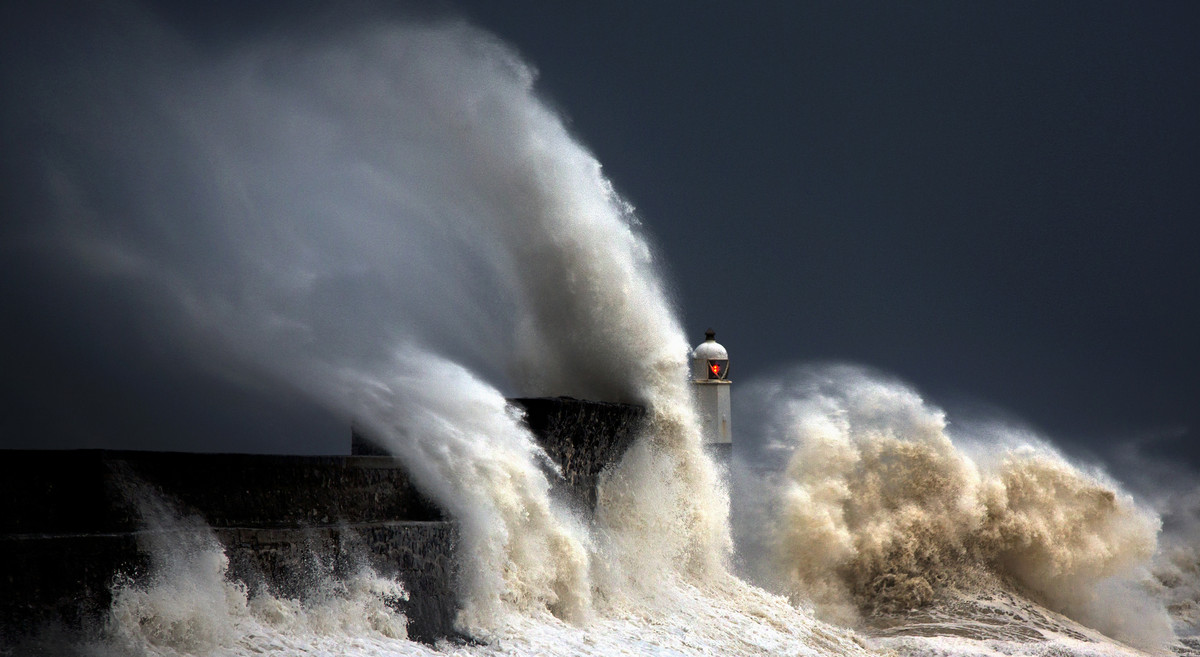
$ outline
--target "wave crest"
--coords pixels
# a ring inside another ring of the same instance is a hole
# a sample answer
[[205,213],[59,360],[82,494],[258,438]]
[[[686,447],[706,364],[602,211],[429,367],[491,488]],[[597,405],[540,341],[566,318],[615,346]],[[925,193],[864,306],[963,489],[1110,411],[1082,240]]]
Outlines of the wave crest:
[[[858,618],[859,613],[894,613],[927,605],[946,589],[973,589],[992,581],[1021,591],[1053,609],[1122,640],[1144,646],[1160,646],[1172,636],[1166,611],[1141,591],[1146,568],[1157,547],[1159,519],[1099,473],[1081,470],[1045,444],[1011,430],[1001,432],[1002,440],[982,443],[977,436],[949,431],[944,412],[927,404],[912,389],[858,368],[836,367],[792,372],[789,387],[779,381],[759,386],[750,393],[764,402],[762,470],[775,458],[787,466],[764,477],[768,508],[756,516],[766,522],[759,540],[765,566],[758,567],[760,577],[795,598],[812,600],[825,616],[844,621]],[[1132,603],[1146,610],[1135,629],[1123,620]]]

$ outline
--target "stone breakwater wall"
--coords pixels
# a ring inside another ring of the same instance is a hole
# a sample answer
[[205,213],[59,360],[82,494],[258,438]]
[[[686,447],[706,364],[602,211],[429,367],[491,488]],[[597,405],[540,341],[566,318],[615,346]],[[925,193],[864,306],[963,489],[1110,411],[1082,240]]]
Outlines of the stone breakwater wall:
[[527,423],[540,444],[554,462],[560,467],[562,477],[554,479],[561,496],[576,503],[589,513],[594,509],[597,499],[597,488],[602,470],[619,460],[641,431],[647,419],[645,409],[635,405],[598,402],[587,402],[562,397],[558,398],[520,398],[509,400],[525,409]]
[[[395,603],[407,616],[410,637],[428,641],[454,634],[456,524],[412,484],[402,465],[389,456],[302,456],[111,451],[0,451],[0,648],[49,623],[89,633],[102,625],[111,602],[113,583],[126,576],[136,581],[150,572],[155,551],[217,541],[230,561],[228,576],[243,581],[251,591],[264,586],[274,594],[301,599],[320,590],[330,578],[346,577],[365,565],[403,582],[410,600]],[[637,406],[549,398],[511,400],[526,410],[526,419],[540,444],[560,467],[562,477],[554,477],[557,493],[582,509],[594,508],[599,474],[631,445],[644,421],[644,410]],[[359,436],[354,439],[359,450],[368,444]]]
[[252,591],[265,585],[273,594],[302,599],[319,589],[322,577],[342,577],[365,565],[405,583],[410,601],[397,603],[408,617],[411,637],[429,639],[449,634],[453,622],[454,524],[413,487],[403,469],[390,457],[324,457],[100,451],[23,451],[3,453],[0,463],[0,564],[4,564],[0,584],[9,595],[0,596],[0,624],[11,633],[47,622],[61,622],[70,628],[91,629],[103,622],[115,580],[126,577],[139,581],[149,574],[154,557],[172,561],[188,550],[218,541],[230,561],[229,576],[245,582]]
[[[646,421],[646,410],[638,405],[580,400],[568,397],[512,398],[507,401],[524,410],[526,422],[539,444],[559,467],[561,476],[550,477],[557,495],[589,513],[595,507],[600,473],[608,466],[618,461],[640,432]],[[355,427],[352,432],[351,452],[360,455],[385,455],[387,451]]]

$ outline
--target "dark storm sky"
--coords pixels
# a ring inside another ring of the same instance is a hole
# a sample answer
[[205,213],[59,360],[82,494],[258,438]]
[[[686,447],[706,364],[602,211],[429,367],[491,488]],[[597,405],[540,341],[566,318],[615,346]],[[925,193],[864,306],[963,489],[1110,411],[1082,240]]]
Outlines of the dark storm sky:
[[[711,325],[732,354],[734,379],[747,380],[794,363],[835,360],[862,363],[896,374],[945,407],[1013,414],[1072,449],[1109,456],[1116,445],[1140,440],[1151,453],[1185,457],[1200,469],[1200,239],[1196,224],[1200,210],[1200,11],[1188,3],[602,3],[488,2],[357,9],[223,2],[149,5],[180,33],[214,52],[262,33],[386,14],[461,17],[500,36],[540,71],[538,86],[635,207],[658,248],[694,342]],[[291,397],[257,398],[214,377],[180,369],[150,340],[132,340],[124,317],[140,308],[113,309],[58,287],[52,267],[9,252],[0,291],[4,296],[4,444],[30,446],[29,433],[43,431],[50,446],[160,446],[169,426],[173,446],[194,450],[207,433],[277,434],[292,426],[340,428]],[[4,203],[11,223],[36,216],[22,162],[36,151],[38,138],[4,131]],[[54,56],[54,36],[29,33],[5,47]],[[267,439],[204,443],[217,449],[280,450],[285,442]],[[33,23],[72,22],[69,11]]]
[[1103,442],[1174,435],[1162,448],[1187,451],[1200,464],[1195,442],[1200,420],[1200,77],[1200,24],[1195,6],[1097,3],[829,3],[725,5],[548,8],[544,2],[472,9],[470,14],[514,44],[541,69],[541,82],[643,217],[665,254],[693,338],[712,324],[734,359],[735,380],[798,361],[845,360],[873,365],[902,377],[945,406],[995,405],[1057,438],[1105,449]]

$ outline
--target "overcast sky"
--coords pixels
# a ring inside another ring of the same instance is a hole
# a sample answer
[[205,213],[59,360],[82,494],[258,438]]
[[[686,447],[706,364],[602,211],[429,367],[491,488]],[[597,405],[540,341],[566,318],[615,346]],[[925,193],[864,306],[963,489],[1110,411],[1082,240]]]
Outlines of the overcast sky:
[[[803,362],[844,361],[873,366],[907,381],[952,412],[1002,414],[1030,424],[1071,450],[1112,458],[1122,444],[1138,443],[1151,453],[1184,458],[1200,469],[1200,229],[1200,11],[1193,4],[981,2],[859,3],[611,3],[485,2],[333,8],[319,4],[229,3],[147,4],[180,38],[208,56],[269,35],[399,17],[464,19],[499,36],[539,71],[536,87],[600,161],[619,192],[632,204],[658,250],[693,343],[711,326],[731,353],[733,385]],[[36,221],[46,199],[31,192],[40,144],[70,137],[17,129],[23,94],[6,94],[2,158],[6,264],[2,270],[4,407],[0,438],[9,446],[296,449],[279,440],[213,440],[215,434],[275,435],[299,427],[340,437],[297,450],[327,451],[343,434],[340,421],[307,406],[302,395],[279,394],[182,365],[129,317],[152,311],[129,299],[119,307],[61,279],[60,268],[16,245],[14,226]],[[7,61],[53,61],[93,29],[94,13],[26,8],[12,2],[3,11]],[[23,90],[37,87],[10,63],[4,84]]]

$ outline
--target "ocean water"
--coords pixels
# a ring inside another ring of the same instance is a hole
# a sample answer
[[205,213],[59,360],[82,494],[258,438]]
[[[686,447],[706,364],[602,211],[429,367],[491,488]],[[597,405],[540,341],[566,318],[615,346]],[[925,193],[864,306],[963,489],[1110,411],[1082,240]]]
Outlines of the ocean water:
[[[406,595],[403,584],[365,570],[348,579],[326,579],[312,599],[289,600],[230,581],[222,548],[200,524],[164,509],[149,516],[158,527],[186,525],[189,531],[150,546],[152,572],[114,584],[114,602],[104,631],[62,650],[92,655],[634,655],[1095,655],[1188,654],[1200,600],[1194,542],[1164,540],[1160,513],[1100,470],[1071,463],[1045,439],[1001,426],[964,430],[904,383],[855,367],[803,368],[780,379],[740,383],[738,395],[759,405],[739,414],[738,459],[726,472],[705,453],[687,383],[687,340],[636,212],[612,190],[598,163],[536,92],[534,69],[493,36],[466,25],[376,23],[323,34],[274,34],[215,53],[183,41],[151,17],[132,13],[97,56],[73,63],[78,74],[47,79],[29,95],[39,120],[72,137],[70,150],[48,148],[39,164],[48,216],[27,237],[43,258],[62,266],[64,279],[105,280],[145,308],[143,329],[231,380],[302,392],[313,403],[362,424],[407,466],[418,486],[460,521],[460,639],[429,646],[407,640],[404,619],[388,603]],[[630,401],[647,405],[650,426],[602,482],[595,516],[581,518],[549,495],[554,468],[505,399],[505,393]]]
[[[742,415],[750,419],[750,433],[763,439],[743,449],[740,503],[733,518],[747,555],[751,579],[771,589],[813,601],[821,617],[837,622],[887,628],[891,635],[916,622],[922,635],[958,616],[974,619],[970,624],[1037,634],[1039,626],[1065,637],[1088,637],[1075,623],[1140,648],[1151,649],[1171,643],[1178,631],[1188,632],[1187,602],[1168,609],[1166,588],[1188,591],[1188,575],[1167,576],[1159,547],[1160,515],[1099,469],[1072,463],[1045,440],[1023,429],[996,422],[959,426],[906,384],[856,366],[806,366],[745,386]],[[1068,624],[1042,622],[1057,615],[1072,619]],[[1191,554],[1180,553],[1175,568]]]
[[[157,525],[192,528],[146,547],[156,559],[148,577],[119,583],[105,637],[74,649],[90,655],[389,655],[424,654],[669,655],[1097,655],[1196,654],[1194,553],[1176,553],[1173,572],[1163,569],[1157,544],[1158,518],[1098,472],[1084,470],[1024,435],[1000,442],[990,433],[988,447],[1004,452],[991,464],[985,454],[955,447],[943,415],[904,385],[860,368],[808,368],[819,386],[762,397],[786,424],[758,429],[794,445],[785,467],[772,469],[761,463],[732,467],[732,511],[735,549],[711,568],[680,558],[655,563],[663,548],[655,536],[606,520],[621,508],[602,508],[596,518],[563,525],[572,535],[566,576],[545,546],[554,544],[554,506],[518,496],[512,503],[525,510],[526,523],[517,530],[550,540],[517,545],[504,541],[480,552],[466,541],[461,556],[469,569],[498,568],[488,587],[472,587],[479,574],[465,578],[459,637],[430,646],[406,639],[404,618],[387,603],[405,595],[402,584],[364,570],[349,579],[323,581],[306,601],[277,598],[228,579],[223,551],[198,521],[179,518],[163,503],[146,515]],[[491,541],[514,521],[502,514],[488,518],[482,541]],[[660,480],[664,473],[621,464],[624,476]],[[507,482],[492,493],[501,499],[513,495]],[[767,443],[766,452],[789,451],[785,445]]]

